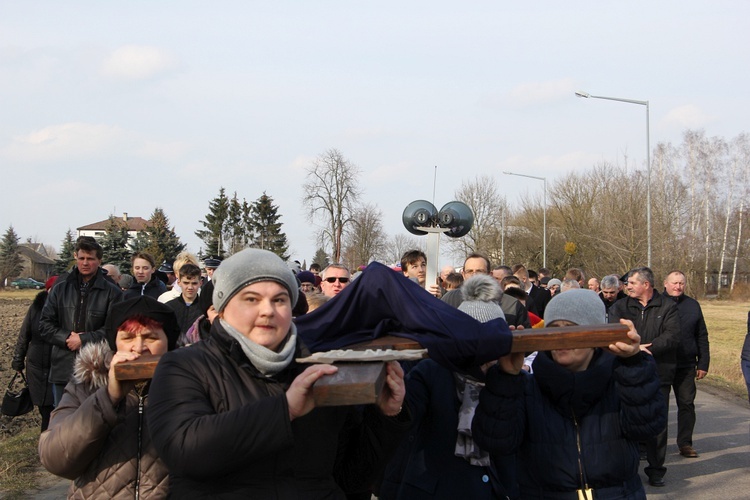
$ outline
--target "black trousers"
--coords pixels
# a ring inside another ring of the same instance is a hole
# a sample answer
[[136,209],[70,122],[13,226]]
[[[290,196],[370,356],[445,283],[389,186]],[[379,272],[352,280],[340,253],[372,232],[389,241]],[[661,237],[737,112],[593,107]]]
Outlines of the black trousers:
[[679,447],[686,446],[692,446],[692,440],[696,417],[694,401],[696,396],[696,366],[677,366],[672,386],[674,390],[678,410],[677,419],[677,444]]
[[[646,445],[646,452],[648,464],[645,468],[644,471],[649,478],[663,478],[667,470],[664,466],[666,456],[666,452],[668,432],[668,421],[663,431],[653,438],[648,439],[645,443]],[[664,397],[664,402],[668,413],[669,404],[670,384],[662,384],[660,389]]]

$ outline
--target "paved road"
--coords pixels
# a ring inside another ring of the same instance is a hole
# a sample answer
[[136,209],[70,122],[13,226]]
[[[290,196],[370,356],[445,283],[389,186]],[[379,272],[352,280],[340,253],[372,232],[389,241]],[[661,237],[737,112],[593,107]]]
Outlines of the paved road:
[[[671,402],[669,428],[669,444],[666,463],[668,469],[665,488],[655,488],[648,485],[647,478],[642,471],[645,462],[641,462],[641,475],[649,498],[657,500],[675,499],[684,500],[745,500],[750,498],[750,405],[744,402],[726,400],[700,390],[696,400],[697,421],[694,437],[694,446],[701,456],[697,460],[680,457],[675,441],[676,431],[676,406],[673,397]],[[29,497],[41,500],[53,500],[65,498],[69,481],[59,480],[52,483],[51,487],[37,492],[30,492]]]
[[744,500],[750,498],[750,408],[746,402],[730,402],[700,390],[696,399],[697,422],[693,438],[693,445],[700,455],[697,459],[682,458],[679,454],[675,440],[676,432],[676,405],[672,396],[669,418],[669,440],[666,464],[668,470],[665,478],[666,486],[662,488],[655,488],[648,485],[646,475],[642,472],[645,462],[641,462],[641,476],[649,499],[677,499],[684,500],[699,499]]

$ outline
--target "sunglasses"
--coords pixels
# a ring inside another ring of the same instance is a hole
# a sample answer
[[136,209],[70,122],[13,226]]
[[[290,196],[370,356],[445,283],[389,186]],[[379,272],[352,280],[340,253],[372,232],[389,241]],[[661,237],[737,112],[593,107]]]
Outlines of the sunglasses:
[[328,283],[333,283],[337,281],[337,280],[341,283],[348,283],[350,279],[351,278],[345,277],[329,277],[324,280]]

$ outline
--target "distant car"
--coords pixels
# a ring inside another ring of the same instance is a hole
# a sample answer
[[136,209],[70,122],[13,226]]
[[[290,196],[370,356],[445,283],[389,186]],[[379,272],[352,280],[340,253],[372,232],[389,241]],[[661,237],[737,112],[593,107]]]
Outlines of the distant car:
[[45,284],[31,278],[20,278],[12,282],[11,282],[10,286],[17,289],[40,289],[44,288]]

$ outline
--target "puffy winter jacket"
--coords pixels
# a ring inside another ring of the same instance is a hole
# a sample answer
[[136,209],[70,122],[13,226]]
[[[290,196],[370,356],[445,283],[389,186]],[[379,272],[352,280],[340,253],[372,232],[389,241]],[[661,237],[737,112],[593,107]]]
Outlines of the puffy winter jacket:
[[[170,470],[172,495],[176,498],[343,499],[346,492],[360,492],[371,484],[372,477],[391,454],[410,422],[406,406],[398,417],[386,417],[372,405],[364,407],[320,407],[291,422],[285,393],[292,381],[305,367],[294,362],[274,377],[265,377],[251,364],[238,343],[225,332],[217,320],[207,340],[164,354],[156,370],[150,392],[149,422],[158,452]],[[308,351],[298,342],[295,359]]]
[[495,455],[507,455],[517,452],[518,480],[522,499],[546,498],[577,499],[576,490],[585,485],[594,489],[594,497],[600,500],[612,498],[646,498],[638,474],[639,458],[637,442],[658,434],[666,425],[666,408],[652,357],[644,353],[628,358],[617,358],[598,349],[587,370],[574,373],[556,364],[548,352],[540,352],[533,364],[534,374],[507,375],[495,366],[488,371],[485,389],[480,393],[480,400],[472,425],[474,439],[484,449]]
[[[66,341],[72,331],[82,332],[80,338],[83,346],[91,342],[99,342],[105,339],[104,327],[107,315],[112,306],[122,299],[122,290],[105,278],[100,269],[89,285],[89,290],[85,298],[81,297],[78,270],[74,269],[62,282],[58,281],[51,290],[43,309],[40,324],[40,334],[45,341],[53,345],[50,372],[50,382],[56,384],[67,384],[71,379],[76,352],[68,349]],[[86,315],[76,319],[76,314],[80,309],[84,300]]]
[[68,494],[70,498],[84,499],[99,498],[125,499],[136,498],[136,492],[143,499],[165,498],[168,493],[168,472],[165,465],[158,457],[152,443],[144,412],[148,410],[146,386],[138,393],[134,388],[117,407],[112,405],[107,389],[108,373],[112,352],[106,342],[88,343],[82,348],[75,364],[74,380],[68,384],[59,404],[52,414],[49,429],[40,435],[39,453],[42,464],[51,473],[73,480]]

